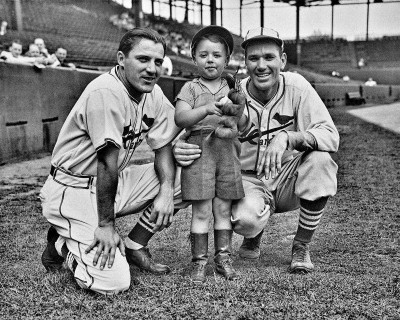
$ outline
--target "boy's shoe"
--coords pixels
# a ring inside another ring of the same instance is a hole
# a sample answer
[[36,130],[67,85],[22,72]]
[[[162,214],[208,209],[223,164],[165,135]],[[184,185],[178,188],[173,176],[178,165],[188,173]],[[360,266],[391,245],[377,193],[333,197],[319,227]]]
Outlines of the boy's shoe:
[[243,242],[238,251],[240,258],[254,260],[259,258],[260,256],[260,244],[262,235],[264,231],[263,229],[256,237],[252,238],[245,238],[244,237]]
[[126,258],[129,264],[133,265],[137,267],[142,271],[146,271],[157,275],[166,274],[170,272],[170,268],[166,265],[155,263],[152,259],[151,255],[148,248],[144,247],[138,250],[134,250],[129,248],[125,248]]
[[298,241],[294,241],[292,249],[292,259],[291,264],[289,268],[289,272],[292,273],[307,273],[311,272],[314,268],[314,266],[311,261],[310,257],[309,244]]
[[215,263],[216,268],[216,272],[220,274],[226,278],[227,280],[231,280],[236,279],[238,275],[237,274],[236,270],[235,270],[232,265],[232,261],[229,257],[229,259],[225,259],[221,261],[218,261],[218,259]]
[[56,230],[53,226],[51,226],[48,231],[47,238],[47,245],[43,253],[42,254],[41,260],[43,265],[46,269],[48,272],[55,271],[62,269],[64,258],[58,254],[58,253],[55,247],[55,243],[57,240],[59,236]]
[[206,281],[206,266],[207,262],[201,261],[195,261],[197,262],[192,262],[192,266],[190,274],[191,281],[196,284],[200,284]]

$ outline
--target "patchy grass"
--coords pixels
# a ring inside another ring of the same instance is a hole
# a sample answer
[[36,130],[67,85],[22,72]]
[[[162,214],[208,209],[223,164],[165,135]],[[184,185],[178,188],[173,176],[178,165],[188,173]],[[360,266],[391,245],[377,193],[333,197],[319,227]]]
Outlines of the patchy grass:
[[[399,240],[400,216],[400,140],[398,135],[348,115],[345,108],[329,109],[341,133],[341,149],[334,157],[339,166],[338,195],[330,200],[311,248],[316,271],[309,275],[292,275],[287,272],[290,256],[291,243],[296,229],[297,211],[273,216],[262,240],[262,258],[257,262],[242,261],[235,255],[235,264],[240,276],[238,280],[227,282],[213,272],[211,257],[207,272],[207,282],[203,285],[193,286],[187,276],[190,253],[188,237],[190,221],[190,210],[181,211],[170,229],[155,236],[150,246],[156,260],[171,265],[173,274],[158,277],[132,270],[132,285],[130,290],[117,296],[105,297],[78,289],[70,272],[46,273],[39,259],[45,246],[47,224],[41,213],[40,203],[37,196],[48,169],[39,166],[37,170],[30,170],[30,178],[18,179],[19,169],[15,173],[16,177],[8,179],[1,174],[0,191],[0,210],[2,271],[0,277],[1,319],[249,319],[400,319],[400,247]],[[121,234],[126,235],[138,217],[131,216],[119,219],[117,223]],[[234,249],[238,249],[242,238],[234,234]],[[211,236],[210,249],[212,256],[213,248]]]

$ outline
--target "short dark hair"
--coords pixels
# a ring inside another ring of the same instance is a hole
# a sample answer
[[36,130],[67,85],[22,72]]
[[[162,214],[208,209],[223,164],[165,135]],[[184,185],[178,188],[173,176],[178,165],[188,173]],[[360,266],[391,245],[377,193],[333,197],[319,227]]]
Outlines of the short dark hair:
[[13,43],[17,44],[22,45],[22,41],[19,39],[14,39],[13,41],[12,39],[11,45],[12,47],[12,44],[15,44]]
[[199,43],[203,40],[208,40],[214,43],[219,43],[223,44],[226,51],[227,59],[227,61],[229,61],[230,53],[229,47],[227,43],[221,36],[214,34],[207,34],[197,39],[199,40],[192,44],[191,53],[192,58],[194,61],[195,57],[196,49]]
[[166,52],[166,43],[164,38],[156,31],[149,28],[135,28],[126,32],[122,38],[119,45],[118,50],[122,52],[126,55],[128,55],[135,45],[142,39],[146,39],[154,41],[156,43],[162,43],[164,50],[164,56]]
[[271,43],[275,44],[278,47],[280,58],[284,52],[283,46],[279,46],[275,41],[267,39],[261,39],[263,40],[258,39],[260,40],[249,41],[246,45],[245,50],[244,48],[245,54],[245,58],[247,58],[247,49],[251,44],[258,43]]

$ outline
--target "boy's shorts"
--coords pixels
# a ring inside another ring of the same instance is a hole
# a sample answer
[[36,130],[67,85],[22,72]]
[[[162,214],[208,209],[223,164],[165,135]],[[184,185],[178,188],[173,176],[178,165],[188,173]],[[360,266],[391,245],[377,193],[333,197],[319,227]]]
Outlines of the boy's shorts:
[[203,200],[212,199],[216,197],[229,200],[236,200],[244,197],[244,191],[242,182],[240,160],[239,162],[240,148],[240,143],[237,138],[233,139],[218,139],[211,130],[197,130],[192,132],[187,143],[199,145],[202,151],[201,157],[195,160],[190,166],[182,168],[181,181],[182,197],[184,201],[195,200]]

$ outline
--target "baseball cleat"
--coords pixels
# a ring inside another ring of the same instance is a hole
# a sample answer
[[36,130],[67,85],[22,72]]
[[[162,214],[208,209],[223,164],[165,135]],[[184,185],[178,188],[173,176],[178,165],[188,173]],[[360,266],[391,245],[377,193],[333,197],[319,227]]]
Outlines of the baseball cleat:
[[151,255],[148,248],[143,247],[142,249],[136,250],[125,248],[126,258],[129,264],[134,266],[138,268],[142,271],[146,271],[157,275],[166,274],[170,272],[170,268],[166,265],[155,263],[152,259]]
[[240,258],[245,259],[254,260],[259,258],[260,256],[260,246],[261,238],[263,233],[263,229],[256,237],[252,238],[244,238],[243,242],[238,252]]
[[291,264],[289,268],[289,272],[292,273],[307,273],[311,272],[314,268],[314,266],[311,261],[310,256],[309,246],[307,243],[303,243],[298,241],[294,241],[292,249],[292,259]]
[[51,226],[48,231],[47,238],[47,245],[43,253],[42,254],[41,260],[43,265],[46,269],[48,272],[55,271],[62,269],[64,258],[58,254],[58,253],[55,247],[55,243],[57,240],[59,236],[56,230],[53,226]]

